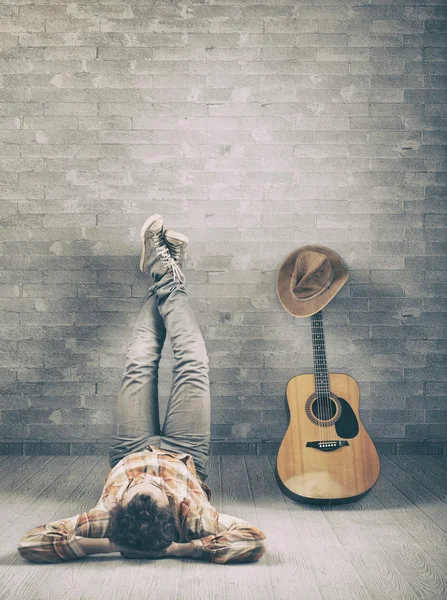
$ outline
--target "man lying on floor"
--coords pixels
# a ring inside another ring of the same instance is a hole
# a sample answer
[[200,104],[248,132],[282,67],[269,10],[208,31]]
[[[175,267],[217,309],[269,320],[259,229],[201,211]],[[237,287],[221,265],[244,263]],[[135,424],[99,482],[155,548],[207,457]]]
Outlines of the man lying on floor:
[[[217,512],[210,502],[211,490],[205,483],[210,445],[210,394],[208,372],[208,358],[202,334],[188,301],[184,275],[181,269],[188,239],[184,234],[164,229],[162,216],[155,214],[148,218],[141,229],[142,247],[139,269],[152,277],[153,282],[137,320],[127,354],[126,367],[117,401],[112,443],[109,454],[111,469],[106,478],[100,499],[94,508],[84,513],[33,528],[21,538],[18,549],[22,557],[33,562],[54,562],[75,560],[91,554],[120,552],[127,558],[189,557],[217,563],[258,561],[266,551],[266,539],[262,530],[239,518]],[[169,333],[174,354],[173,382],[162,432],[158,415],[158,368],[166,333]]]

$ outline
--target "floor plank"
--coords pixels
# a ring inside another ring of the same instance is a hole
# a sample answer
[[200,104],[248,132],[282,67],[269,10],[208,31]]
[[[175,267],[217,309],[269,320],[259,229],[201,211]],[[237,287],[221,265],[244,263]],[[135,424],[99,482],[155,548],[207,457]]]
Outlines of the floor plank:
[[[345,546],[335,532],[334,527],[324,515],[325,508],[321,506],[300,504],[283,495],[285,503],[294,523],[294,534],[298,543],[309,558],[311,565],[310,574],[315,578],[323,598],[336,600],[344,598],[371,598],[366,582],[362,580],[352,563],[359,560],[361,553],[356,545],[354,555],[349,555],[350,546]],[[275,464],[275,457],[269,457],[272,468],[272,478]]]
[[[39,505],[48,487],[52,485],[53,481],[72,465],[76,459],[75,457],[64,457],[58,458],[46,456],[34,457],[32,473],[28,473],[21,477],[15,472],[11,472],[7,479],[7,484],[2,487],[2,496],[0,500],[0,507],[2,518],[2,531],[0,535],[0,548],[3,540],[8,538],[8,533],[19,516],[21,523],[28,523],[26,518],[29,514],[33,515],[33,508]],[[32,466],[30,461],[24,465],[28,469]],[[32,522],[29,528],[33,526]],[[23,533],[27,532],[26,528]]]
[[[47,476],[47,487],[30,505],[26,511],[26,521],[27,525],[24,531],[21,526],[22,518],[16,521],[11,531],[16,542],[26,530],[36,525],[47,523],[82,512],[83,508],[75,504],[73,497],[78,499],[76,491],[81,490],[81,495],[85,495],[85,482],[88,478],[88,474],[94,470],[101,457],[71,457],[71,464],[63,464],[57,457],[52,460],[54,478]],[[10,560],[10,564],[16,567],[10,570],[14,573],[17,583],[13,581],[8,588],[8,593],[1,600],[15,599],[26,600],[32,600],[38,597],[50,600],[64,596],[75,597],[79,592],[79,587],[83,579],[76,579],[73,575],[77,569],[79,562],[63,563],[55,565],[44,565],[48,568],[44,579],[40,574],[41,565],[32,564],[22,575],[23,560],[16,551]],[[98,496],[98,477],[95,472],[95,495]]]
[[412,455],[407,457],[422,467],[427,473],[429,472],[445,483],[447,479],[447,471],[446,466],[439,462],[436,458],[437,457],[429,456]]
[[[260,528],[260,526],[249,483],[246,465],[243,456],[221,456],[222,482],[222,512],[243,519]],[[227,581],[226,591],[228,600],[239,600],[241,596],[245,600],[257,600],[261,597],[265,599],[274,599],[274,593],[268,572],[262,564],[252,563],[241,563],[232,565],[220,565],[231,569],[231,577]]]
[[436,455],[432,458],[445,468],[446,472],[447,470],[447,455]]
[[405,495],[390,481],[383,477],[379,477],[379,479],[373,488],[370,493],[373,498],[383,506],[386,507],[396,521],[421,547],[442,572],[447,573],[447,536],[436,524],[421,511],[420,507],[413,503],[408,501]]
[[394,463],[386,456],[381,457],[381,475],[397,487],[406,498],[411,502],[416,505],[447,534],[447,508],[445,504],[436,497],[437,496],[410,476],[402,469]]
[[6,487],[13,488],[14,482],[10,480],[11,476],[15,478],[23,483],[25,477],[33,475],[35,469],[34,466],[38,463],[44,464],[46,459],[48,463],[52,458],[51,456],[47,457],[27,456],[28,457],[21,456],[10,457],[9,461],[0,464],[0,480],[2,489],[6,489]]
[[0,467],[1,469],[1,464],[8,464],[9,461],[13,458],[24,458],[20,456],[19,457],[15,457],[6,455],[0,455]]
[[245,458],[255,507],[260,527],[267,537],[268,547],[267,551],[263,558],[263,564],[269,573],[275,597],[284,600],[296,600],[297,590],[300,590],[301,597],[310,600],[321,600],[323,597],[319,590],[314,574],[313,566],[304,546],[300,541],[300,530],[296,531],[293,519],[288,510],[282,494],[274,479],[272,468],[267,456],[246,456]]
[[447,478],[438,476],[425,466],[424,462],[415,460],[410,456],[399,455],[401,456],[391,456],[387,457],[389,461],[396,465],[400,469],[423,486],[428,491],[434,495],[445,504],[447,501]]
[[370,540],[373,539],[381,547],[399,579],[395,592],[399,594],[403,593],[405,598],[417,600],[421,598],[425,600],[434,600],[440,598],[445,590],[445,579],[444,572],[436,563],[421,545],[408,531],[408,525],[404,528],[394,516],[393,511],[382,502],[377,494],[370,493],[365,496],[357,506],[349,505],[349,510],[358,516],[369,533]]

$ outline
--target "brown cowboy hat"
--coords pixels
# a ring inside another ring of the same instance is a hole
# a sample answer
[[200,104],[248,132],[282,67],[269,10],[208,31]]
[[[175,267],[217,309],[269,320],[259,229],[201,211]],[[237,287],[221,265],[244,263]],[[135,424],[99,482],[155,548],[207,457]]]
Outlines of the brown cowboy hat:
[[298,248],[286,257],[279,270],[276,287],[279,300],[285,309],[294,316],[301,317],[307,317],[316,313],[329,303],[347,281],[349,276],[348,271],[338,254],[328,248],[318,245],[309,245]]

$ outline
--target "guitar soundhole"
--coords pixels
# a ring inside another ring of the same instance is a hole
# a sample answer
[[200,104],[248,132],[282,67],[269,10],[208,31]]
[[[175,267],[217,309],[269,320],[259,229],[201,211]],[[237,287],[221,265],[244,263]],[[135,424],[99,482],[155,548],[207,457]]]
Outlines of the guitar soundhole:
[[328,395],[318,397],[316,393],[313,393],[306,401],[305,411],[310,421],[317,425],[324,426],[332,425],[340,418],[341,412],[341,405],[338,398],[335,394],[331,393]]
[[312,403],[312,411],[317,419],[326,420],[330,419],[334,416],[336,412],[336,408],[334,404],[331,400],[327,399],[318,399]]

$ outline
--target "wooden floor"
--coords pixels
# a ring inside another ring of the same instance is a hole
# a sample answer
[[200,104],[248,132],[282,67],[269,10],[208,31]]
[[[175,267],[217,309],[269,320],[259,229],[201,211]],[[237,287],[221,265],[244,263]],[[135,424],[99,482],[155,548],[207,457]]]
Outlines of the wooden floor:
[[353,599],[396,600],[443,600],[447,598],[447,456],[381,456],[381,474],[374,488],[363,498],[355,503],[328,507],[298,505],[284,496],[276,484],[273,472],[275,457],[259,456],[211,456],[208,482],[214,494],[213,503],[217,510],[246,519],[261,528],[267,536],[268,551],[258,563],[220,565],[188,559],[130,560],[116,554],[91,556],[82,560],[66,563],[40,565],[24,561],[16,550],[17,542],[25,532],[34,526],[89,510],[97,501],[109,468],[106,457],[42,456],[0,457],[0,600],[119,600],[123,599],[180,600],[242,599],[247,600],[346,600]]

